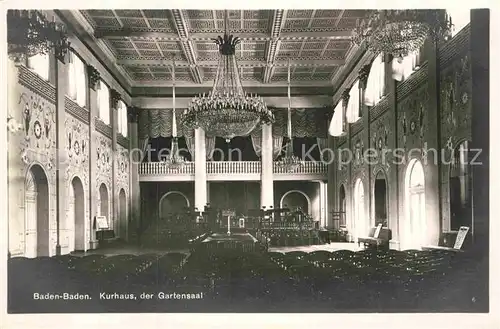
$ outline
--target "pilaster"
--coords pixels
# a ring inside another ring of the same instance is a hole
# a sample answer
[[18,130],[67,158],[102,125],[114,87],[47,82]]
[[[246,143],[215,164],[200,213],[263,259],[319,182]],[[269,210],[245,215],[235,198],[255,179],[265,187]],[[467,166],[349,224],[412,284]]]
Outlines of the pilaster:
[[272,207],[274,208],[274,202],[273,159],[273,147],[272,126],[265,123],[262,127],[261,168],[261,195],[260,206],[268,209]]
[[206,150],[205,131],[198,127],[195,131],[195,208],[201,211],[204,209],[207,203],[207,184],[206,161]]
[[57,124],[56,143],[56,193],[57,197],[56,204],[56,220],[57,230],[56,251],[56,255],[61,255],[60,232],[61,222],[66,220],[67,204],[69,200],[67,200],[67,182],[64,176],[68,163],[64,160],[66,159],[67,141],[65,134],[65,100],[68,87],[68,68],[64,61],[64,57],[55,60],[56,96],[56,120]]
[[111,212],[112,220],[109,222],[113,224],[111,228],[116,232],[119,231],[120,226],[118,213],[119,202],[116,201],[119,200],[118,194],[117,183],[117,178],[116,176],[119,171],[117,167],[118,166],[117,155],[117,145],[118,123],[118,103],[122,97],[116,90],[112,89],[110,90],[111,112],[112,143],[112,171],[111,198],[110,203],[112,211]]
[[97,156],[97,145],[95,120],[98,116],[97,86],[100,79],[100,75],[96,68],[88,64],[87,68],[87,72],[89,88],[88,98],[89,114],[89,171],[89,193],[90,221],[90,238],[89,236],[90,244],[89,249],[95,249],[98,245],[96,239],[94,224],[95,216],[99,216],[99,210],[97,207],[97,201],[98,191],[96,185],[94,182],[97,176],[96,170]]

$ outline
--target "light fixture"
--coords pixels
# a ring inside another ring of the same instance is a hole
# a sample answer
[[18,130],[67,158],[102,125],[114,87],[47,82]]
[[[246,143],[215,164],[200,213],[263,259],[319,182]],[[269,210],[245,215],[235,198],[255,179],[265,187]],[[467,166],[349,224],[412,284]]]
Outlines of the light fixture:
[[175,100],[176,100],[175,93],[175,85],[176,81],[175,76],[175,60],[173,60],[172,67],[173,96],[172,99],[173,103],[172,110],[173,115],[172,122],[172,144],[170,156],[166,159],[163,163],[166,167],[175,171],[180,169],[185,166],[186,162],[185,157],[181,156],[179,152],[177,132],[176,111]]
[[411,52],[419,50],[422,46],[425,40],[430,36],[436,39],[447,37],[451,30],[451,22],[447,17],[443,10],[375,10],[370,12],[369,16],[364,20],[358,23],[354,31],[353,41],[360,46],[364,41],[373,53],[386,53],[391,54],[396,58],[407,56]]
[[8,52],[9,56],[17,65],[24,64],[27,58],[39,54],[47,54],[53,47],[57,58],[63,61],[70,45],[68,41],[65,25],[55,22],[55,18],[51,23],[40,11],[34,10],[8,10],[7,15],[7,26]]
[[290,85],[291,81],[290,76],[290,61],[288,61],[288,80],[287,78],[288,88],[287,92],[288,98],[288,107],[287,112],[288,116],[287,123],[287,134],[289,138],[288,144],[285,147],[285,156],[278,162],[278,166],[286,171],[290,173],[295,171],[302,166],[302,163],[298,157],[293,154],[293,139],[292,134],[291,111],[291,96]]
[[219,56],[218,66],[212,91],[207,95],[199,95],[192,100],[182,118],[183,125],[192,128],[203,128],[207,136],[216,136],[225,138],[228,143],[234,136],[245,136],[255,129],[259,123],[274,123],[274,117],[261,97],[244,93],[241,82],[235,54],[236,47],[240,42],[240,38],[228,34],[229,24],[228,12],[225,10],[225,32],[223,37],[219,36],[214,42],[218,46]]

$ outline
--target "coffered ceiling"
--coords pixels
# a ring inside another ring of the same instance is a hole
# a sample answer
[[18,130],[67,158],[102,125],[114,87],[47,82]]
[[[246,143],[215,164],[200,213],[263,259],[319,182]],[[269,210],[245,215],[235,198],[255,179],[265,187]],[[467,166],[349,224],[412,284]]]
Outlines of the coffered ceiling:
[[[172,86],[171,63],[175,60],[178,87],[211,87],[217,67],[218,51],[212,39],[224,33],[224,10],[117,10],[73,10],[70,14],[72,23],[78,25],[90,34],[92,42],[99,47],[133,88]],[[237,57],[243,85],[247,87],[263,87],[284,86],[287,79],[287,65],[290,60],[292,86],[330,87],[356,48],[351,44],[350,37],[357,21],[367,15],[365,10],[229,10],[230,33],[241,38],[242,42],[237,48]]]

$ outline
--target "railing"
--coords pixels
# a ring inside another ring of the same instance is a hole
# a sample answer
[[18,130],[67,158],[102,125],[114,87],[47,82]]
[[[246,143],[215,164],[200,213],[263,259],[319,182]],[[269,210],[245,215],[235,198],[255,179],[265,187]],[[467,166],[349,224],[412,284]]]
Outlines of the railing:
[[[254,176],[261,173],[261,161],[210,161],[206,163],[206,170],[207,174],[212,176],[219,175],[238,175],[239,178],[245,175]],[[195,170],[195,166],[194,162],[189,162],[185,165],[179,168],[171,168],[160,162],[146,162],[139,165],[139,174],[144,177],[151,176],[157,176],[176,177],[183,176],[187,179],[192,179],[186,176],[194,176]],[[303,161],[301,166],[292,172],[288,172],[285,168],[280,167],[278,162],[273,162],[273,173],[280,177],[306,175],[327,175],[327,164],[322,162]]]
[[[327,164],[323,162],[315,161],[302,161],[301,166],[292,172],[292,174],[327,174]],[[291,174],[286,169],[280,166],[279,162],[274,162],[273,167],[273,174]]]
[[188,162],[183,166],[177,169],[169,167],[160,162],[146,162],[141,164],[139,170],[139,175],[194,175],[194,162]]
[[207,163],[207,174],[260,174],[261,170],[261,161],[211,161]]

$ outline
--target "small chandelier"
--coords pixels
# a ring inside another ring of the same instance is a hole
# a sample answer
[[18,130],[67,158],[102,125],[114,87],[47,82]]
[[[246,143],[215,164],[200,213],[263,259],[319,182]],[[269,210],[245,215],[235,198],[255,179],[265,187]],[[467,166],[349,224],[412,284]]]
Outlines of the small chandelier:
[[199,95],[192,100],[182,118],[183,125],[192,128],[203,128],[208,136],[216,136],[225,138],[228,143],[234,136],[246,136],[260,123],[274,123],[274,117],[272,113],[267,107],[262,98],[254,95],[244,93],[235,56],[236,46],[240,43],[240,39],[228,33],[229,22],[227,10],[225,13],[225,32],[223,37],[219,36],[214,42],[218,47],[220,56],[216,75],[212,91],[207,95]]
[[173,94],[172,100],[173,102],[173,106],[172,114],[173,112],[172,127],[172,134],[173,138],[172,143],[171,153],[169,157],[163,163],[166,167],[175,171],[180,169],[185,166],[186,162],[185,158],[180,155],[179,151],[177,134],[177,130],[175,98],[175,60],[173,60],[172,67]]
[[359,45],[366,41],[368,47],[372,52],[377,54],[382,52],[391,54],[396,58],[407,56],[411,52],[419,50],[429,36],[436,39],[448,36],[451,29],[451,22],[446,16],[443,11],[437,10],[377,10],[370,13],[366,20],[358,23],[354,31],[353,42]]
[[64,58],[69,48],[70,44],[68,40],[65,25],[55,22],[55,18],[51,23],[40,11],[34,10],[8,10],[7,15],[7,26],[8,52],[9,56],[17,65],[22,64],[29,57],[39,54],[46,54],[54,47],[56,57],[64,62]]
[[286,147],[285,151],[285,155],[278,163],[278,167],[282,168],[286,171],[290,173],[295,171],[302,166],[302,163],[298,157],[293,154],[293,142],[291,120],[291,98],[290,85],[291,81],[290,76],[290,61],[288,61],[288,81],[287,79],[288,87],[288,107],[287,112],[288,116],[287,123],[287,132],[289,139],[288,144],[284,147]]

